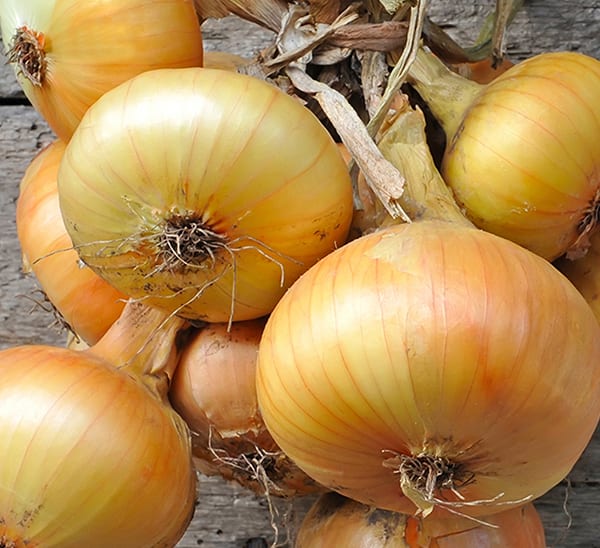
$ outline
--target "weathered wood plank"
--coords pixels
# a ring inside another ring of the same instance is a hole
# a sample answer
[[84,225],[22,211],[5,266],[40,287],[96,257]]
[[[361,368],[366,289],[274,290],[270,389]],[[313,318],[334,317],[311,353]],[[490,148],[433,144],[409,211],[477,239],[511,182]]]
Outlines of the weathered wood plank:
[[50,343],[57,341],[58,333],[48,327],[53,319],[29,298],[35,298],[35,281],[21,271],[20,253],[17,240],[15,221],[15,205],[20,181],[27,166],[36,152],[53,139],[53,135],[46,125],[30,107],[20,106],[0,106],[0,161],[1,165],[0,218],[0,251],[3,259],[0,265],[0,320],[2,327],[0,331],[0,347],[21,343],[45,342]]
[[[507,33],[506,42],[508,54],[515,59],[521,59],[544,51],[561,50],[579,51],[600,58],[600,41],[598,37],[598,30],[600,26],[600,3],[596,0],[574,0],[567,2],[560,0],[530,0],[525,2]],[[430,0],[429,12],[431,19],[442,26],[463,45],[469,45],[474,41],[486,16],[493,8],[494,0],[480,0],[473,2],[466,0]]]

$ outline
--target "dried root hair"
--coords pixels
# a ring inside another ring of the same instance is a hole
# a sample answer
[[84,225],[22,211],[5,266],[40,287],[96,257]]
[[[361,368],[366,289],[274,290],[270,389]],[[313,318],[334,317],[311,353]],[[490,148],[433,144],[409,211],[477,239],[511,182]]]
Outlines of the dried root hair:
[[216,461],[229,467],[239,472],[251,482],[255,482],[262,492],[261,495],[266,502],[274,537],[271,548],[282,546],[291,546],[295,528],[294,519],[293,497],[284,496],[283,490],[272,476],[277,475],[278,462],[283,458],[287,458],[282,451],[267,451],[255,444],[253,453],[242,453],[236,456],[229,455],[225,449],[213,447],[213,429],[211,425],[208,436],[208,449]]
[[[392,455],[383,461],[383,466],[392,469],[394,474],[400,475],[400,484],[403,491],[407,488],[418,494],[423,501],[432,507],[439,506],[451,513],[470,520],[480,525],[496,528],[497,526],[460,511],[460,508],[488,505],[501,506],[512,506],[530,501],[533,497],[530,495],[517,500],[501,501],[506,493],[500,493],[489,499],[473,500],[469,501],[460,493],[460,489],[475,482],[476,478],[475,474],[463,463],[454,462],[446,457],[422,453],[416,456],[403,454],[390,450],[383,450],[382,453]],[[444,491],[450,491],[458,500],[449,500],[444,497]],[[418,512],[426,515],[422,508]]]
[[44,49],[45,42],[45,38],[43,34],[35,31],[26,26],[21,26],[16,31],[12,39],[11,44],[12,44],[7,53],[7,59],[9,63],[13,63],[17,65],[19,74],[21,74],[35,86],[39,87],[43,85],[47,68]]
[[[213,277],[201,284],[185,286],[176,290],[170,295],[159,297],[163,299],[172,299],[191,292],[191,296],[174,310],[173,315],[179,315],[208,289],[232,271],[231,296],[228,324],[229,329],[234,321],[238,270],[237,265],[237,255],[242,252],[253,251],[277,266],[280,272],[279,283],[282,288],[285,283],[285,272],[284,261],[301,264],[299,260],[284,254],[252,236],[241,236],[228,240],[226,236],[207,227],[192,215],[173,214],[168,220],[120,239],[100,240],[54,251],[36,259],[34,264],[49,256],[73,250],[81,257],[81,252],[88,248],[98,248],[95,254],[99,259],[134,252],[145,255],[145,260],[133,269],[147,269],[146,278],[165,272],[176,273],[195,269],[216,271]],[[149,294],[131,299],[140,302],[158,296]],[[105,265],[102,269],[111,270],[111,265]],[[80,259],[82,267],[86,264],[84,260]]]

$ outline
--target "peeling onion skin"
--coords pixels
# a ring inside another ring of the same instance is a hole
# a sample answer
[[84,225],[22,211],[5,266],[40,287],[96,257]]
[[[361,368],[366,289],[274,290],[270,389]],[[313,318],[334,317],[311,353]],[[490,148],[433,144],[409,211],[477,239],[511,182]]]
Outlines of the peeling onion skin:
[[170,548],[181,538],[191,519],[194,507],[196,479],[190,457],[189,435],[183,421],[167,406],[155,400],[146,387],[101,359],[80,351],[39,346],[9,348],[0,352],[0,450],[4,460],[0,469],[0,545],[5,546],[28,547],[93,548],[147,546]]
[[[102,277],[129,296],[192,320],[219,322],[250,320],[267,315],[293,281],[314,263],[345,242],[353,213],[352,187],[347,168],[333,139],[313,114],[298,101],[262,80],[218,69],[192,68],[149,71],[108,92],[89,109],[66,149],[58,177],[60,202],[65,224],[82,260]],[[200,254],[203,242],[184,261],[169,250],[169,265],[156,242],[178,218],[188,231],[194,226],[204,228],[214,240],[209,254]]]
[[[441,455],[462,468],[472,481],[454,486],[468,504],[450,508],[469,515],[489,515],[541,496],[567,475],[591,439],[600,415],[600,327],[586,302],[569,281],[545,260],[515,244],[481,230],[440,222],[422,222],[388,228],[350,242],[318,263],[300,278],[281,300],[267,321],[259,349],[257,392],[262,416],[275,441],[307,474],[326,487],[358,501],[390,510],[414,514],[417,510],[402,488],[396,464],[401,455]],[[432,492],[433,496],[456,502],[457,498],[448,488]],[[433,515],[449,514],[438,502],[433,505]]]
[[3,0],[0,10],[0,24],[4,48],[10,48],[17,30],[24,27],[36,34],[45,65],[39,83],[32,83],[16,62],[12,63],[18,81],[27,97],[57,135],[65,141],[69,140],[86,110],[108,90],[138,74],[152,69],[203,66],[203,42],[199,23],[191,0],[85,0]]
[[78,338],[91,345],[97,342],[117,319],[124,308],[126,297],[101,278],[89,268],[80,264],[78,255],[64,226],[60,210],[57,189],[57,177],[59,165],[65,150],[64,141],[56,140],[42,150],[31,162],[22,178],[16,210],[17,233],[23,257],[24,268],[32,271],[45,295]]
[[294,548],[327,548],[331,547],[374,548],[526,548],[546,548],[544,528],[539,515],[532,503],[481,519],[486,524],[481,524],[460,516],[455,516],[444,519],[427,518],[423,519],[364,505],[330,491],[320,496],[309,510],[299,528]]

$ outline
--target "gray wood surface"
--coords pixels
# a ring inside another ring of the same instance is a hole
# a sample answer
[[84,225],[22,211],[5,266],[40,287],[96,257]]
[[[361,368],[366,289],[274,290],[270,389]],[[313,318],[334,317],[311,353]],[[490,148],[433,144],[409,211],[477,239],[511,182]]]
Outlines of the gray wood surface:
[[[14,209],[20,179],[36,151],[53,139],[53,135],[44,122],[27,103],[16,82],[11,68],[1,63],[0,68],[0,248],[3,260],[0,264],[0,348],[19,344],[36,343],[63,344],[65,335],[52,326],[53,317],[31,301],[36,288],[35,281],[21,272],[19,248],[15,230]],[[218,479],[200,476],[197,510],[194,519],[178,546],[182,548],[202,547],[211,548],[268,546],[274,537],[267,500]],[[590,0],[527,1],[507,35],[508,53],[517,60],[541,51],[565,49],[577,50],[600,58],[600,1]],[[600,434],[597,434],[571,474],[569,478],[536,502],[546,529],[548,546],[600,548]],[[430,4],[430,16],[464,45],[475,39],[480,24],[493,5],[492,1],[432,0]],[[209,21],[205,29],[205,48],[250,55],[265,45],[272,35],[255,26],[231,18],[220,21]],[[280,541],[285,539],[285,520],[296,524],[312,500],[307,497],[289,503],[282,501],[276,505],[279,511]]]

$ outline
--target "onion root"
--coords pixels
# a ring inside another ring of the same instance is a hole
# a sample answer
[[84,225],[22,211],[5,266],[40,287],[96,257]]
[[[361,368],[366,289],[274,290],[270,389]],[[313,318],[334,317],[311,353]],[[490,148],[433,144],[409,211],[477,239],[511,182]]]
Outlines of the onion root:
[[16,30],[11,46],[7,53],[7,58],[9,63],[16,63],[21,73],[35,86],[42,86],[45,77],[47,64],[44,51],[45,37],[43,33],[35,31],[26,26],[22,26]]

